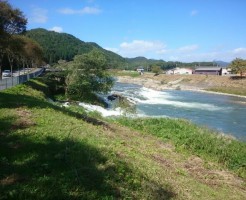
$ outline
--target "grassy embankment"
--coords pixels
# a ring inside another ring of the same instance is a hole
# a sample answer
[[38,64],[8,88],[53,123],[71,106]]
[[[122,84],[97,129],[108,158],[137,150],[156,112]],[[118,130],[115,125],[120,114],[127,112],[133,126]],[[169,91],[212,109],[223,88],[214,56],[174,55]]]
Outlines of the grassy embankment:
[[[245,186],[245,181],[226,169],[226,166],[245,178],[245,143],[235,141],[228,139],[221,139],[213,137],[214,143],[205,135],[205,131],[185,121],[165,119],[160,120],[156,119],[139,120],[121,119],[117,122],[139,130],[140,132],[109,122],[87,116],[82,108],[72,106],[68,109],[47,101],[48,87],[39,81],[33,80],[25,84],[0,92],[0,167],[1,171],[0,178],[0,199],[245,199],[246,195]],[[202,159],[196,155],[202,155]],[[201,142],[205,144],[200,147]],[[217,153],[212,149],[217,149]],[[218,154],[222,154],[221,158]],[[198,136],[197,140],[193,141]]]
[[230,169],[235,171],[239,176],[246,178],[246,142],[240,142],[229,137],[229,136],[217,134],[208,129],[199,127],[185,120],[179,119],[175,120],[171,119],[153,118],[155,119],[134,119],[122,118],[117,121],[121,124],[130,127],[141,132],[151,134],[160,138],[164,141],[172,141],[176,148],[181,151],[188,150],[188,151],[205,159],[212,160],[220,163]]
[[246,77],[235,77],[223,76],[207,75],[209,76],[203,75],[171,75],[161,74],[157,76],[153,73],[146,73],[141,76],[136,72],[128,71],[118,71],[111,74],[114,76],[124,76],[129,77],[129,82],[135,82],[130,78],[137,78],[134,80],[142,80],[144,84],[144,82],[148,80],[152,80],[156,82],[146,84],[145,87],[149,86],[153,88],[158,87],[160,90],[162,86],[165,86],[164,89],[169,88],[176,89],[181,87],[194,89],[194,88],[221,93],[232,94],[237,95],[246,96]]
[[235,95],[246,96],[246,88],[242,87],[243,88],[227,87],[215,87],[207,89],[207,91],[217,92],[220,93],[231,94]]
[[222,93],[238,95],[242,96],[246,96],[246,86],[245,88],[246,81],[246,77],[227,77],[227,84],[223,84],[215,86],[213,86],[207,89],[209,91],[217,92]]
[[138,77],[140,76],[139,72],[135,71],[118,70],[111,70],[109,71],[111,75],[115,77],[120,76],[128,76],[134,78],[134,77]]

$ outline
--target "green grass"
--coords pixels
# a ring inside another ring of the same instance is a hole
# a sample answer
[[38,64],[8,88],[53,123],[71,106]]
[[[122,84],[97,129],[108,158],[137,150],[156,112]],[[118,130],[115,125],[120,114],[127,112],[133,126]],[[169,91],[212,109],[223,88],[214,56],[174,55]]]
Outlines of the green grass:
[[210,91],[224,93],[228,94],[232,94],[237,95],[246,96],[246,88],[242,87],[241,88],[229,87],[213,87],[215,88],[210,88],[206,90]]
[[[50,88],[38,80],[32,80],[24,84],[0,92],[0,199],[103,199],[245,199],[244,185],[240,181],[230,184],[223,180],[219,174],[213,172],[220,169],[220,165],[207,163],[201,164],[199,173],[204,174],[205,179],[194,171],[192,166],[196,164],[191,162],[195,154],[180,152],[182,144],[176,145],[171,135],[180,129],[187,132],[191,129],[192,125],[173,122],[166,131],[166,138],[160,140],[161,132],[155,136],[151,136],[152,130],[157,133],[159,127],[169,126],[162,121],[150,122],[142,120],[137,121],[125,120],[126,125],[137,128],[138,123],[140,132],[106,121],[96,113],[87,114],[83,108],[73,105],[68,108],[63,108],[59,103],[50,103],[46,98]],[[176,135],[177,141],[185,141],[190,144],[186,138]],[[139,133],[143,131],[150,134]],[[217,177],[218,181],[212,177]]]
[[228,168],[235,171],[238,175],[246,179],[246,143],[231,138],[227,136],[221,135],[214,133],[208,129],[199,127],[185,120],[164,118],[136,119],[121,118],[116,120],[121,124],[132,128],[139,131],[154,135],[161,138],[165,141],[170,141],[175,144],[178,149],[185,149],[194,154],[200,156],[204,158],[208,158],[218,162],[222,164]]
[[[155,195],[155,191],[143,192],[141,182],[144,182],[145,176],[136,170],[132,169],[131,164],[119,159],[115,151],[107,147],[108,141],[103,128],[104,123],[94,118],[86,116],[85,112],[81,109],[76,110],[74,106],[69,109],[64,109],[59,106],[46,101],[43,91],[47,90],[42,83],[36,80],[32,80],[26,84],[18,86],[0,93],[0,125],[1,129],[0,134],[1,171],[0,178],[0,199],[109,199],[134,197],[143,198],[151,194]],[[162,195],[169,197],[173,195],[171,191],[163,189]],[[118,145],[118,141],[114,141],[113,145]],[[157,189],[162,186],[156,186]]]
[[110,72],[112,76],[116,77],[119,76],[127,76],[132,77],[134,77],[132,78],[137,77],[141,75],[136,71],[120,71],[116,70],[118,71],[112,71]]

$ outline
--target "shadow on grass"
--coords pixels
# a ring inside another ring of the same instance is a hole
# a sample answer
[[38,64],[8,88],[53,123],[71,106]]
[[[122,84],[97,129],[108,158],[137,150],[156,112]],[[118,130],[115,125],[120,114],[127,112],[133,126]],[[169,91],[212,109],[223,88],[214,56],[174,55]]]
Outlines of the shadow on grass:
[[246,76],[231,76],[230,79],[235,80],[241,80],[246,79]]
[[[16,118],[3,116],[0,120],[0,126],[2,130],[0,130],[0,167],[1,171],[0,178],[0,199],[121,199],[127,197],[132,197],[139,199],[135,194],[143,193],[144,190],[140,184],[134,185],[134,179],[141,180],[142,175],[137,175],[132,170],[128,164],[118,158],[115,160],[113,165],[109,165],[108,161],[112,162],[112,158],[109,158],[103,155],[100,150],[90,145],[85,141],[81,141],[69,138],[63,140],[50,136],[40,140],[37,136],[33,137],[27,134],[18,134],[18,129],[29,128],[27,127],[15,127]],[[52,104],[41,99],[32,96],[12,94],[0,92],[0,108],[10,108],[12,109],[21,107],[36,108],[51,108],[70,116],[82,119],[90,123],[98,125],[105,125],[105,123],[96,119],[87,117]],[[156,197],[169,199],[176,195],[170,190],[150,181],[151,186],[148,192],[149,198]]]
[[98,150],[89,145],[84,142],[77,142],[70,139],[59,141],[56,138],[48,137],[44,140],[40,141],[35,141],[29,138],[29,137],[5,134],[6,135],[1,135],[0,147],[1,157],[0,163],[1,167],[0,184],[0,191],[1,195],[0,199],[76,199],[78,198],[93,199],[116,196],[117,190],[105,181],[108,175],[107,171],[98,169],[98,165],[104,165],[107,160]]

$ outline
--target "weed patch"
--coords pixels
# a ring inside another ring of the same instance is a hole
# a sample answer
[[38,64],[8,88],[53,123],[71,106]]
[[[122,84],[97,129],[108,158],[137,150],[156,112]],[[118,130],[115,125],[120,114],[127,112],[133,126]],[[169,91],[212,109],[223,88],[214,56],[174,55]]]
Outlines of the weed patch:
[[212,132],[208,130],[197,126],[192,124],[187,121],[183,120],[165,119],[134,119],[122,118],[117,120],[121,124],[149,134],[152,134],[161,138],[165,141],[170,141],[174,143],[177,149],[186,149],[196,155],[209,158],[223,164],[225,166],[234,171],[239,175],[244,178],[246,178],[246,143],[225,137],[218,137],[218,134]]

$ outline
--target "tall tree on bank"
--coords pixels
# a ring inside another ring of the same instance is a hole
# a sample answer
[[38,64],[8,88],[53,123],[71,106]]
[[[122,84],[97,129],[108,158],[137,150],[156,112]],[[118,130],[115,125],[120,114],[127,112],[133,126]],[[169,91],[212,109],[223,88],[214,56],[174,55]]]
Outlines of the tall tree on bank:
[[23,36],[22,37],[22,41],[23,39],[25,43],[24,50],[26,57],[27,61],[27,65],[29,65],[31,67],[35,67],[41,65],[43,58],[43,51],[40,45],[35,41],[27,37]]
[[[10,56],[12,52],[12,55],[14,60],[18,61],[18,63],[21,63],[23,68],[28,67],[34,67],[39,66],[42,64],[43,54],[42,48],[40,46],[37,42],[25,36],[21,35],[13,35],[11,40],[14,44],[10,50]],[[7,55],[9,58],[9,56],[7,51]]]
[[12,35],[17,34],[19,34],[25,31],[26,29],[27,20],[19,9],[14,9],[8,2],[4,0],[0,0],[0,80],[2,77],[2,60],[7,50],[10,54],[10,49],[9,44],[12,43],[11,46],[13,45],[12,41]]
[[105,56],[100,52],[96,50],[92,50],[91,52],[87,54],[79,55],[75,56],[74,60],[72,64],[72,68],[66,79],[66,86],[67,84],[66,93],[67,97],[71,99],[76,99],[85,100],[89,99],[95,95],[95,93],[105,93],[109,91],[113,85],[113,80],[107,72],[106,70],[107,64]]
[[246,74],[246,60],[244,60],[240,58],[235,58],[237,59],[234,59],[229,67],[231,68],[233,73],[240,74],[241,78],[245,72]]

